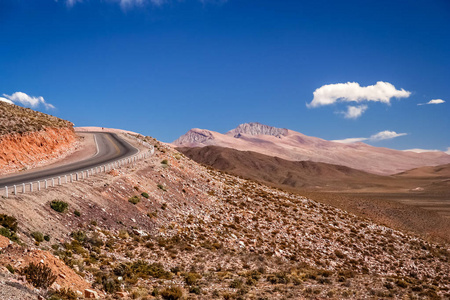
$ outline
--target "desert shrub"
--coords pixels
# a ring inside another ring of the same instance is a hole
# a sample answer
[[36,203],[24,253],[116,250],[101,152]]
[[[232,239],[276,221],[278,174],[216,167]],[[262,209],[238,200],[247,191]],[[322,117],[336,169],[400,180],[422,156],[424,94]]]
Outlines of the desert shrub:
[[31,235],[35,240],[36,242],[40,242],[39,243],[44,241],[44,236],[41,232],[35,231],[37,232],[32,232]]
[[50,241],[50,236],[48,235],[44,235],[44,240],[46,241]]
[[165,191],[166,191],[166,189],[162,184],[158,184],[157,187],[162,190]]
[[140,202],[140,200],[139,196],[136,195],[128,199],[129,202],[136,205],[136,204]]
[[80,242],[84,242],[84,241],[86,238],[87,237],[85,232],[81,230],[77,231],[71,233],[72,238]]
[[81,215],[81,213],[77,210],[75,210],[74,213],[75,216],[80,217]]
[[161,161],[161,164],[166,165],[168,165],[168,161],[169,160],[165,159]]
[[17,224],[18,226],[17,220],[15,217],[9,216],[5,214],[0,214],[0,225],[10,230],[15,232],[17,229]]
[[58,200],[54,200],[50,203],[50,207],[54,210],[61,213],[65,212],[67,210],[69,205],[66,202]]
[[19,241],[18,237],[15,232],[11,231],[7,228],[3,227],[0,227],[0,235],[4,236],[17,243],[19,243]]
[[267,277],[267,279],[270,283],[275,284],[288,284],[290,281],[290,279],[287,273],[283,272],[277,272],[279,273],[269,274]]
[[161,291],[160,294],[164,300],[174,300],[181,299],[183,295],[182,289],[180,287],[174,286],[173,287],[167,288]]
[[103,275],[101,279],[102,287],[105,292],[109,293],[113,293],[117,292],[120,288],[120,283],[118,280],[111,277],[109,275]]
[[188,272],[190,273],[186,273],[184,276],[186,284],[191,286],[195,284],[202,276],[200,274],[193,272]]
[[55,281],[57,277],[51,270],[48,266],[42,263],[30,263],[29,265],[21,269],[19,273],[25,277],[27,281],[37,288],[42,288],[46,289],[52,285]]
[[168,271],[164,270],[163,266],[161,264],[157,263],[150,264],[146,262],[142,261],[137,261],[132,263],[123,263],[115,267],[113,271],[116,276],[122,276],[125,280],[133,282],[140,278],[146,279],[150,277],[150,276],[155,278],[164,279],[172,279],[172,273]]
[[236,279],[232,281],[229,286],[230,288],[234,288],[237,289],[242,287],[243,283],[244,282],[240,279]]
[[194,293],[192,294],[200,295],[201,293],[202,292],[200,287],[196,286],[191,286],[193,287],[189,287],[189,293]]
[[145,192],[144,192],[140,194],[142,195],[140,196],[144,196],[143,197],[148,199],[149,198],[149,194]]
[[165,203],[164,203],[161,205],[161,209],[164,210],[167,208],[167,204]]
[[401,279],[400,279],[396,281],[396,285],[402,288],[404,288],[408,287],[408,283],[405,281]]
[[61,288],[58,290],[53,290],[49,292],[49,296],[48,300],[74,300],[78,299],[78,296],[77,295],[72,289],[68,288]]
[[14,266],[13,268],[9,263],[6,267],[10,273],[14,274],[15,272]]

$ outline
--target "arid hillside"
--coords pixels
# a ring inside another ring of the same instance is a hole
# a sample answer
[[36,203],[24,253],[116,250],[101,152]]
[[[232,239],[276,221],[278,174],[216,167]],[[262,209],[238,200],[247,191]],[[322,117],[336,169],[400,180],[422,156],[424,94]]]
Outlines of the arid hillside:
[[74,132],[72,123],[52,116],[26,108],[0,101],[0,175],[36,167],[64,157],[74,150],[77,138]]
[[5,247],[0,254],[0,263],[9,269],[0,269],[5,283],[0,289],[10,293],[16,292],[17,286],[27,287],[28,283],[17,283],[16,274],[26,266],[27,254],[49,255],[38,251],[48,250],[54,257],[42,260],[53,267],[57,260],[63,261],[76,275],[66,270],[58,284],[51,286],[54,290],[61,286],[80,291],[87,284],[105,299],[112,299],[126,295],[134,299],[318,299],[425,298],[444,299],[450,296],[450,282],[449,245],[430,242],[415,235],[392,229],[326,204],[215,170],[196,163],[175,150],[147,137],[157,150],[154,156],[137,164],[122,167],[105,174],[92,176],[82,181],[31,194],[20,195],[0,201],[2,213],[18,220],[17,228],[12,229],[12,221],[2,223],[4,233],[9,233],[11,238],[23,242],[23,247],[15,243]]
[[203,129],[192,129],[172,143],[177,147],[193,147],[216,146],[225,147],[243,151],[251,151],[292,161],[310,161],[341,165],[371,173],[383,175],[391,175],[414,168],[425,166],[435,166],[450,163],[450,155],[443,152],[432,152],[416,153],[408,151],[401,151],[379,147],[374,147],[363,143],[345,144],[308,136],[298,132],[282,128],[277,128],[257,123],[245,123],[224,134]]
[[376,175],[342,166],[308,161],[298,162],[286,160],[249,151],[240,151],[228,148],[213,146],[208,146],[200,148],[176,148],[195,161],[235,175],[301,194],[341,208],[384,224],[426,235],[444,239],[450,242],[450,164],[433,167],[424,167],[389,176]]

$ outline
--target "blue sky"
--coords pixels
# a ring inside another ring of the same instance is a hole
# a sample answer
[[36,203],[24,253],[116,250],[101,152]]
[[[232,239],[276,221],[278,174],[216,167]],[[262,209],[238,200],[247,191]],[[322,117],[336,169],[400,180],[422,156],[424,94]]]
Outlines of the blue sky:
[[[175,0],[85,0],[81,1],[27,0],[0,0],[0,97],[24,105],[34,105],[37,109],[74,122],[76,126],[101,126],[129,129],[169,143],[193,127],[225,132],[244,122],[259,122],[278,127],[284,127],[310,135],[332,140],[359,138],[372,145],[401,149],[417,148],[446,150],[450,145],[450,4],[448,0],[409,1],[331,1],[317,0],[313,1]],[[419,105],[440,99],[443,103]],[[384,138],[373,138],[379,132],[385,132]]]

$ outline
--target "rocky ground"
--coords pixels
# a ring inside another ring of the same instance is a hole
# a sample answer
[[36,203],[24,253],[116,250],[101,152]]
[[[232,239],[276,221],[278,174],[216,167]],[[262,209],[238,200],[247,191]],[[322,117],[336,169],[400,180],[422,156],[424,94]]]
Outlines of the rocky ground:
[[[20,195],[0,201],[0,212],[18,219],[18,228],[15,235],[21,245],[15,243],[3,246],[0,256],[0,265],[9,268],[0,270],[0,280],[17,283],[0,286],[0,290],[11,290],[20,285],[30,297],[45,293],[17,279],[3,279],[17,274],[30,256],[39,258],[51,266],[59,277],[52,289],[69,288],[76,294],[91,286],[103,298],[129,297],[135,299],[322,299],[326,298],[371,299],[385,298],[402,299],[442,299],[450,297],[450,249],[448,244],[438,244],[379,225],[336,208],[290,193],[236,177],[197,164],[171,148],[149,138],[145,138],[157,147],[154,156],[147,160],[78,182],[31,194]],[[69,205],[65,212],[57,212],[49,206],[53,200],[63,201]],[[41,232],[47,239],[37,242],[35,232]]]

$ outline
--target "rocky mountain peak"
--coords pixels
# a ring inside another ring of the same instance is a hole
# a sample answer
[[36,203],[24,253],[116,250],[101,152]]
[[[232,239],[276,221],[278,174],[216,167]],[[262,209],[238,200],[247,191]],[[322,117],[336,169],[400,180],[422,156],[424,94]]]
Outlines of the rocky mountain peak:
[[256,122],[252,122],[250,123],[245,123],[240,125],[234,129],[227,132],[227,135],[231,135],[238,138],[243,134],[252,135],[269,135],[277,137],[285,136],[288,134],[288,130],[284,128],[279,128],[266,125]]
[[211,132],[207,130],[204,130],[195,128],[190,130],[185,134],[181,136],[176,140],[172,143],[178,146],[185,146],[190,144],[199,143],[203,143],[214,138]]

